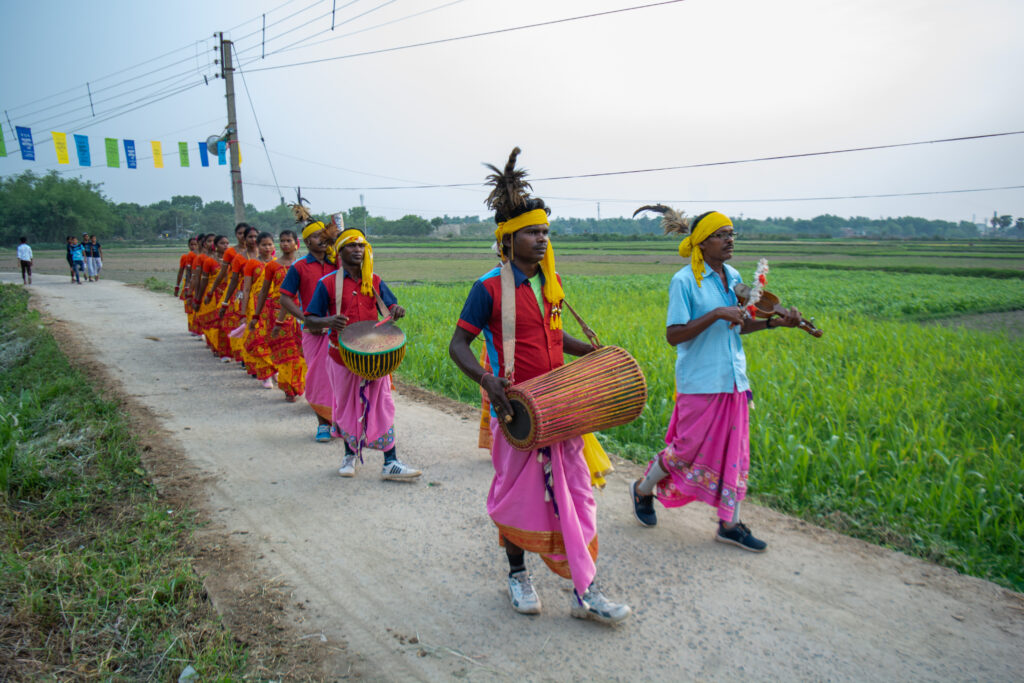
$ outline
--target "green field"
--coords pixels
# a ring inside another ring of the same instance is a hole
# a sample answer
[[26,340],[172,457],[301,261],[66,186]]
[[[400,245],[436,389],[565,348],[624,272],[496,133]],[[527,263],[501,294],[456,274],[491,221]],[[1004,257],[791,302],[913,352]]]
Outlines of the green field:
[[[772,265],[768,288],[812,318],[826,335],[820,340],[795,330],[761,333],[744,338],[753,390],[751,491],[754,498],[777,509],[1022,590],[1024,585],[1024,453],[1021,443],[1024,409],[1024,341],[1000,329],[1000,311],[1018,324],[1024,305],[1024,244],[1011,242],[741,242],[732,263],[748,279],[759,256],[767,257]],[[649,403],[639,420],[601,435],[612,451],[643,462],[660,448],[672,406],[674,350],[663,341],[668,278],[682,265],[673,241],[622,241],[555,243],[558,263],[569,299],[607,344],[623,346],[639,360],[649,383]],[[401,378],[468,403],[478,402],[478,388],[463,377],[447,358],[447,344],[471,282],[497,262],[486,242],[426,242],[410,244],[382,243],[376,248],[377,272],[392,284],[410,315],[401,323],[410,338]],[[106,276],[136,283],[151,277],[172,282],[179,249],[108,249]],[[992,332],[924,323],[986,312]],[[62,254],[54,253],[52,272],[63,272]],[[567,319],[567,330],[578,335],[575,322]]]

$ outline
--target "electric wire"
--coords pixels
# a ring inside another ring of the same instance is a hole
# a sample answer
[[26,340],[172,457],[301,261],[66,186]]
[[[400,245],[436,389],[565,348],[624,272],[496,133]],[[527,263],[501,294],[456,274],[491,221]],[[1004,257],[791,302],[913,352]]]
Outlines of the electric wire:
[[[258,118],[251,95],[251,93],[247,85],[244,71],[239,68],[235,68],[242,77],[243,87],[245,90],[253,115],[261,142],[264,149],[269,167],[279,196],[283,205],[284,197],[281,191],[273,165]],[[238,59],[236,52],[235,58]],[[232,49],[234,48],[232,43]]]
[[646,9],[681,3],[687,0],[662,0],[661,2],[616,9],[535,23],[427,41],[353,53],[278,65],[249,69],[249,73],[281,69],[386,53],[453,42],[482,37],[531,29]]

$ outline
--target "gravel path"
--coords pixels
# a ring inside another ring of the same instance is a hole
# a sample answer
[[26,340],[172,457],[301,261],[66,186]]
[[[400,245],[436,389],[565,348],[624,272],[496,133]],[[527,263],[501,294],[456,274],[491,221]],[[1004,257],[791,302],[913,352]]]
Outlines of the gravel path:
[[955,680],[1010,681],[1024,677],[1024,596],[937,566],[857,541],[756,506],[746,506],[746,520],[771,547],[759,556],[713,542],[714,513],[704,505],[660,513],[659,527],[645,530],[632,520],[626,485],[638,468],[622,461],[598,500],[601,553],[598,577],[607,595],[631,603],[635,618],[616,629],[568,618],[569,583],[548,572],[537,558],[528,558],[545,610],[538,618],[515,615],[505,598],[505,562],[484,507],[492,469],[485,453],[475,448],[476,421],[401,394],[396,397],[399,455],[426,472],[416,484],[380,481],[378,453],[372,451],[354,479],[337,477],[341,445],[314,443],[311,414],[305,403],[285,404],[279,391],[264,391],[234,365],[217,363],[202,343],[189,337],[177,300],[112,281],[76,286],[59,276],[36,276],[35,304],[71,330],[82,352],[104,366],[118,390],[149,408],[166,434],[166,445],[201,475],[192,495],[211,520],[202,543],[236,543],[242,551],[211,574],[209,586],[230,586],[241,574],[260,576],[288,591],[285,613],[297,637],[312,636],[339,647],[321,661],[329,681],[355,675],[382,680],[512,679],[547,680]]

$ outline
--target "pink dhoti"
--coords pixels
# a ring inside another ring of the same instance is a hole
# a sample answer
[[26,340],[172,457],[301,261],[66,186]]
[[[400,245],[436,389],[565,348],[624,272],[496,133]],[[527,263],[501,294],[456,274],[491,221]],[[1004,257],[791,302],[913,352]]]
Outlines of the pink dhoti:
[[594,578],[598,551],[596,527],[596,506],[591,485],[591,475],[583,454],[583,439],[576,437],[533,451],[518,451],[507,442],[496,418],[492,417],[490,423],[492,442],[491,454],[495,472],[487,502],[488,513],[498,528],[502,545],[506,540],[525,550],[539,554],[551,570],[562,577],[571,579],[579,594],[583,594]]
[[[385,451],[390,450],[395,444],[395,432],[394,427],[395,407],[391,392],[391,380],[389,375],[369,382],[352,372],[329,356],[325,363],[333,394],[332,415],[339,434],[353,452],[360,453],[363,448]],[[309,392],[307,382],[307,398]]]
[[331,410],[333,396],[327,366],[333,363],[328,356],[328,334],[314,334],[302,329],[302,352],[307,365],[305,394],[307,402],[319,416],[329,421],[333,418]]
[[666,507],[679,507],[698,499],[716,508],[720,519],[733,522],[736,506],[746,495],[749,466],[749,438],[748,393],[735,391],[730,394],[678,394],[665,439],[667,446],[659,455],[663,469],[670,474],[659,482],[655,492],[659,501]]

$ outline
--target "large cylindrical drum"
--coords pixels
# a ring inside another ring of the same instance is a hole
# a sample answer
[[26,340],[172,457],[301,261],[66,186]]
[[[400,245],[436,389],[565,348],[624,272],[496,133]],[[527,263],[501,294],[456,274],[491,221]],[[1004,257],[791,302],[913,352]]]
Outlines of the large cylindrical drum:
[[508,442],[519,450],[533,450],[573,437],[625,424],[637,418],[646,404],[647,390],[645,378],[636,360],[621,347],[605,346],[561,367],[507,389],[506,393],[513,408],[513,421],[500,424]]
[[339,346],[338,351],[343,363],[350,371],[364,379],[371,381],[390,374],[398,367],[405,357],[405,332],[389,321],[378,326],[375,321],[362,321],[347,325],[339,336]]

